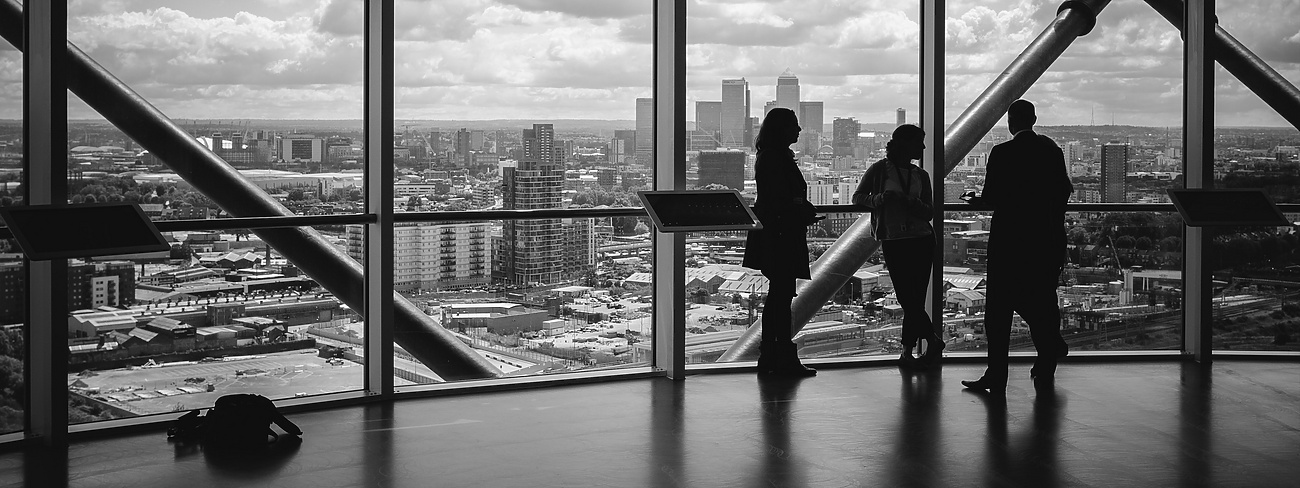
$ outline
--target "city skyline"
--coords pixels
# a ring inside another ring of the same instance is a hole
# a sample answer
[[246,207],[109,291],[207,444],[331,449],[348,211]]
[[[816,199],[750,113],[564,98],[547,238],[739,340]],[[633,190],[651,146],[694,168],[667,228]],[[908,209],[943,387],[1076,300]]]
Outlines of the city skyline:
[[[247,0],[162,6],[157,0],[127,0],[112,3],[74,2],[69,5],[69,38],[173,118],[358,120],[361,115],[361,71],[361,54],[360,3],[329,0],[288,0],[267,5]],[[462,2],[397,2],[396,115],[399,119],[468,120],[633,119],[632,100],[651,95],[650,2],[553,2],[475,0]],[[776,98],[777,77],[788,68],[800,78],[802,100],[825,100],[825,118],[856,117],[864,122],[889,121],[896,107],[917,115],[919,9],[876,0],[865,0],[846,5],[786,1],[741,5],[693,0],[688,6],[688,120],[693,120],[694,101],[717,100],[717,81],[745,77],[750,83],[755,106]],[[1181,45],[1177,31],[1142,2],[1115,3],[1102,12],[1095,32],[1078,40],[1025,96],[1037,102],[1044,125],[1086,125],[1097,122],[1158,127],[1181,125]],[[948,2],[948,82],[946,120],[954,119],[1053,18],[1059,3],[1037,0],[959,1]],[[1246,4],[1243,0],[1220,0],[1220,24],[1294,83],[1300,76],[1300,21],[1275,22],[1279,19],[1300,19],[1300,0]],[[1284,121],[1223,71],[1218,72],[1218,122],[1225,126],[1284,126]],[[0,118],[21,118],[21,56],[9,45],[0,46]],[[84,105],[70,96],[70,118],[96,118]]]

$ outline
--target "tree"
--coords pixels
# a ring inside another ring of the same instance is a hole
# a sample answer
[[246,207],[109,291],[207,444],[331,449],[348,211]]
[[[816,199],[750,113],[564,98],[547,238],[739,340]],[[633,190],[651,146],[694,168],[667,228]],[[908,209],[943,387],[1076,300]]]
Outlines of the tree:
[[1093,242],[1093,238],[1090,232],[1088,232],[1085,228],[1076,226],[1069,229],[1067,237],[1069,243],[1077,245],[1086,245]]
[[294,189],[288,192],[288,199],[294,201],[302,201],[305,197],[305,192],[300,189]]
[[1181,252],[1181,239],[1173,236],[1163,238],[1159,242],[1159,250],[1167,252]]
[[1153,249],[1153,242],[1151,238],[1146,236],[1142,236],[1136,240],[1135,245],[1135,249],[1145,251]]
[[634,234],[639,235],[647,233],[650,231],[649,227],[643,222],[638,222],[634,229]]
[[1135,247],[1136,243],[1135,239],[1131,236],[1125,235],[1119,237],[1115,239],[1115,247],[1119,249],[1132,249]]

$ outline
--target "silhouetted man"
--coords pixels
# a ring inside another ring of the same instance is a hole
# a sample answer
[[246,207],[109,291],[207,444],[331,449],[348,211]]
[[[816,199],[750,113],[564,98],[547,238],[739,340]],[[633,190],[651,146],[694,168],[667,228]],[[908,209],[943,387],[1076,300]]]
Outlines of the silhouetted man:
[[961,381],[967,388],[1003,392],[1007,385],[1009,340],[1013,313],[1018,313],[1028,325],[1038,355],[1030,376],[1041,379],[1052,379],[1058,358],[1067,355],[1068,349],[1060,334],[1060,317],[1056,291],[1065,256],[1064,210],[1073,188],[1068,176],[1062,151],[1050,138],[1037,134],[1032,130],[1036,117],[1033,103],[1017,99],[1008,109],[1008,127],[1014,138],[994,147],[990,154],[982,195],[968,200],[972,204],[994,210],[988,248],[988,268],[985,325],[988,348],[988,368],[981,379]]

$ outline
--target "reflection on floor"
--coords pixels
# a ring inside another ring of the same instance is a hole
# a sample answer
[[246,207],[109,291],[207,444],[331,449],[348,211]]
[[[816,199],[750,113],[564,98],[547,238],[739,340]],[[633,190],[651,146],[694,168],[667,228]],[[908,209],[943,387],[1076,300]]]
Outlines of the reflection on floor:
[[161,432],[77,442],[68,450],[65,468],[57,456],[0,453],[0,486],[226,487],[230,486],[325,487],[374,486],[594,487],[1089,486],[1294,486],[1300,474],[1300,362],[1219,361],[1206,373],[1198,365],[1174,363],[1064,364],[1054,385],[1032,385],[1026,366],[1013,366],[1013,379],[1004,401],[961,390],[958,379],[977,377],[981,367],[951,364],[939,373],[905,375],[892,368],[830,369],[809,380],[760,381],[751,374],[700,374],[681,382],[659,379],[621,381],[566,387],[411,400],[293,415],[305,432],[301,444],[284,443],[254,454],[231,456],[172,446]]

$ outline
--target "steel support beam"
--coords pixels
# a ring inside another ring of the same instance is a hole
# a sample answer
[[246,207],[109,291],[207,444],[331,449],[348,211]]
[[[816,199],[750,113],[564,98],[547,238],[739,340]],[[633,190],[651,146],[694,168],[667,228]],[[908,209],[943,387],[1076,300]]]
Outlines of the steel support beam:
[[374,396],[387,396],[393,393],[393,356],[394,350],[393,301],[388,298],[393,296],[393,177],[394,73],[393,69],[394,43],[394,0],[367,0],[365,8],[365,127],[365,202],[367,213],[377,216],[375,221],[365,225],[365,302],[364,316],[365,320],[366,394]]
[[[1210,59],[1216,61],[1286,120],[1300,130],[1300,90],[1232,36],[1210,17],[1211,31],[1207,31],[1208,55]],[[1184,25],[1185,10],[1186,6],[1184,0],[1145,0],[1149,5],[1187,37]],[[1192,42],[1188,39],[1188,47]]]
[[[23,56],[24,172],[25,205],[67,205],[66,112],[66,54],[61,47],[66,41],[66,5],[59,0],[43,1],[30,0],[31,8],[10,18],[26,29],[15,39],[27,55]],[[66,372],[68,365],[67,330],[67,258],[43,261],[25,260],[28,286],[25,337],[29,350],[24,368],[27,403],[24,410],[29,438],[38,440],[41,447],[66,449],[66,437],[68,421]]]
[[[655,190],[686,190],[686,169],[684,156],[686,149],[685,107],[686,2],[671,0],[655,0],[654,5],[654,143],[653,157]],[[681,380],[685,375],[685,277],[684,268],[686,233],[662,233],[656,228],[652,237],[653,257],[653,366],[664,371],[670,379]]]
[[[232,215],[238,217],[293,216],[292,212],[255,185],[125,84],[68,41],[66,45],[68,89],[122,131],[164,162],[181,177]],[[495,377],[503,375],[499,370],[399,294],[393,292],[395,341],[444,379],[453,380]],[[365,269],[361,264],[333,246],[318,232],[310,228],[266,228],[252,231],[354,310],[365,310]],[[23,45],[22,6],[14,0],[4,0],[0,5],[0,35],[20,49]]]
[[[1212,188],[1214,181],[1213,161],[1214,127],[1214,53],[1214,0],[1190,0],[1187,5],[1186,24],[1182,29],[1185,34],[1183,115],[1184,119],[1184,188]],[[1211,362],[1213,312],[1212,303],[1212,271],[1209,260],[1210,238],[1204,227],[1184,226],[1184,253],[1186,257],[1184,279],[1184,322],[1183,353],[1205,364]]]
[[[946,0],[924,0],[921,4],[921,60],[920,67],[921,89],[920,126],[925,132],[925,151],[920,165],[930,174],[934,199],[932,223],[934,229],[944,229],[944,214],[942,205],[944,190],[944,136],[945,126],[943,118],[944,114],[945,44]],[[942,314],[945,296],[936,285],[942,283],[943,258],[944,250],[941,240],[936,240],[932,248],[932,262],[928,300],[926,302],[926,311],[932,321],[933,328],[942,337],[944,333],[942,320],[933,320]],[[927,348],[930,343],[924,342]]]
[[[1055,19],[947,129],[943,146],[945,162],[941,177],[950,172],[956,165],[1002,117],[1010,103],[1021,97],[1041,76],[1075,39],[1090,32],[1096,21],[1096,17],[1111,0],[1070,0],[1062,4]],[[794,326],[801,329],[816,313],[849,279],[880,246],[870,235],[869,215],[864,215],[848,228],[841,236],[812,266],[812,279],[801,284],[792,305]],[[752,326],[719,358],[719,362],[755,359],[761,334],[761,320]]]

